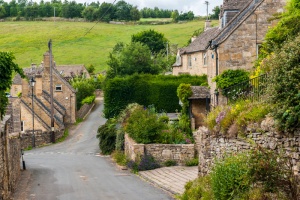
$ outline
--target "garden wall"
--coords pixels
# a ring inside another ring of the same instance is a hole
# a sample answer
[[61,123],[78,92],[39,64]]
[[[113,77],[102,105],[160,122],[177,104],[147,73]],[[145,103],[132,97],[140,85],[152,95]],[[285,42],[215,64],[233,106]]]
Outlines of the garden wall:
[[221,158],[224,154],[229,153],[236,153],[252,149],[258,145],[264,148],[272,150],[279,153],[283,153],[285,157],[286,156],[290,157],[292,161],[293,171],[299,181],[300,175],[300,130],[293,134],[282,134],[277,132],[274,127],[274,120],[268,118],[259,125],[255,124],[247,127],[246,132],[244,138],[227,138],[223,136],[219,136],[213,135],[204,127],[200,127],[196,133],[195,132],[197,142],[199,145],[197,147],[199,151],[199,175],[201,176],[205,175],[210,172],[212,166],[215,158]]
[[[16,188],[16,186],[20,176],[20,158],[21,150],[20,143],[19,134],[11,134],[7,135],[8,131],[7,126],[2,126],[3,124],[0,125],[3,127],[0,127],[1,131],[0,136],[0,199],[9,199],[11,194]],[[6,124],[6,122],[3,123]]]
[[[42,130],[36,130],[35,133],[35,144],[37,147],[40,146],[47,144],[49,144],[52,142],[51,137],[51,131],[45,132],[40,131]],[[21,134],[21,147],[22,149],[26,149],[30,147],[32,147],[32,132],[33,131],[29,130],[24,133]],[[64,130],[59,130],[55,132],[55,140],[56,140],[62,137],[64,133]]]
[[77,111],[76,115],[76,119],[84,119],[86,116],[88,114],[95,104],[96,103],[91,103],[93,104],[85,104],[80,108],[81,109]]
[[133,139],[128,136],[128,134],[125,134],[125,153],[131,160],[135,161],[141,156],[145,155],[145,154],[153,156],[155,160],[159,162],[160,164],[166,161],[170,160],[174,160],[179,165],[184,165],[185,161],[193,159],[195,155],[195,145],[193,144],[140,144],[136,143]]

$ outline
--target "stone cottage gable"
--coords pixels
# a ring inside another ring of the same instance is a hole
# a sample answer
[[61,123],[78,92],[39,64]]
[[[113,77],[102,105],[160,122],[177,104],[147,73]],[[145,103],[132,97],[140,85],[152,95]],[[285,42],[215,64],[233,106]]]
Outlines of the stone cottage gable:
[[216,46],[223,42],[225,40],[232,34],[232,32],[238,28],[240,24],[244,22],[256,9],[264,0],[251,0],[240,12],[240,13],[233,18],[212,41],[212,46]]

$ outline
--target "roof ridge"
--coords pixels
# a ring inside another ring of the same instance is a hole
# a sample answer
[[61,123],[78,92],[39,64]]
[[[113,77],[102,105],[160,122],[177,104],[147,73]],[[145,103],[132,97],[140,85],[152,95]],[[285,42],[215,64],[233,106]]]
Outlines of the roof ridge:
[[219,44],[221,43],[228,38],[233,31],[243,22],[247,19],[249,15],[253,13],[262,2],[264,2],[264,0],[254,0],[252,1],[251,1],[236,15],[234,17],[217,35],[212,41],[212,45],[214,46]]

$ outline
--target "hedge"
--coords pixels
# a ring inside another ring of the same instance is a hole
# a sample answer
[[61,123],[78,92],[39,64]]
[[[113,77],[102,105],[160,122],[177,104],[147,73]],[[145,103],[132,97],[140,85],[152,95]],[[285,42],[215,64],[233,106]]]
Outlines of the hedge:
[[116,77],[112,79],[107,80],[104,89],[104,113],[106,118],[116,117],[128,104],[133,103],[137,103],[144,106],[153,105],[158,111],[171,112],[180,111],[181,109],[177,95],[177,90],[178,86],[182,83],[190,84],[194,86],[207,85],[207,75],[200,76],[196,76],[184,75],[178,76],[150,75],[139,75],[135,74],[135,75],[123,77]]

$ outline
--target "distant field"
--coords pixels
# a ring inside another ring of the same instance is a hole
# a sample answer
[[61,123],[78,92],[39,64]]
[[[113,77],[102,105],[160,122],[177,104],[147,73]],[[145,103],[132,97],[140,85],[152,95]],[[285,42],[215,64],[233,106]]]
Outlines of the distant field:
[[[96,68],[97,72],[107,69],[107,61],[109,53],[117,42],[122,42],[127,43],[131,40],[131,35],[144,30],[153,29],[164,34],[167,39],[173,44],[177,44],[181,46],[185,45],[194,31],[204,26],[204,21],[196,21],[180,24],[156,25],[120,25],[101,23],[96,24],[87,22],[51,22],[40,21],[36,22],[0,22],[0,51],[11,51],[15,53],[17,63],[22,67],[29,67],[32,62],[38,64],[43,60],[43,55],[48,49],[47,43],[51,38],[53,42],[53,51],[54,59],[58,65],[69,64],[85,64],[86,66],[93,64]],[[89,33],[85,35],[86,32],[93,27],[94,27]]]

